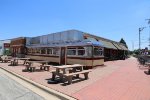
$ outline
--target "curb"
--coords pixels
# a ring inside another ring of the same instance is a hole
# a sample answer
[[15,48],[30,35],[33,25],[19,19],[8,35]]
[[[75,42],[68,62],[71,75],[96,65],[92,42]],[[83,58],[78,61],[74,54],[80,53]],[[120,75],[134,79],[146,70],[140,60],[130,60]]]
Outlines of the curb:
[[9,73],[10,74],[14,75],[16,77],[29,83],[32,85],[33,85],[38,88],[46,92],[59,98],[62,100],[77,100],[77,99],[73,97],[62,93],[53,89],[47,87],[41,84],[35,82],[29,79],[25,78],[25,77],[18,74],[14,72],[12,72],[2,67],[0,67],[1,69]]

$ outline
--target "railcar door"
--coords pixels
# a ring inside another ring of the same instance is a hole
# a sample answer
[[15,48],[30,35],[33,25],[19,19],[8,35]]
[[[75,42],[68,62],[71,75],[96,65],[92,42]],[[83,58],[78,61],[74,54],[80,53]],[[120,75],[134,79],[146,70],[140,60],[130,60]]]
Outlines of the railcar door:
[[66,63],[66,47],[61,47],[60,58],[60,64],[61,64],[65,65]]

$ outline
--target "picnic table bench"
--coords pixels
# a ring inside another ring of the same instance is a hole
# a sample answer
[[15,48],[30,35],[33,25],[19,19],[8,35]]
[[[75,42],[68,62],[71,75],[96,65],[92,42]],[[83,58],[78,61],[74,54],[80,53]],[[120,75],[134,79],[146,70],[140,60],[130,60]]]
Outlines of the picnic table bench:
[[64,74],[64,75],[66,78],[68,82],[68,84],[71,84],[72,83],[72,79],[74,75],[78,75],[75,77],[79,78],[79,74],[84,74],[85,79],[88,79],[88,75],[90,71],[91,73],[91,70],[83,70],[85,71],[81,71],[73,73]]
[[10,59],[6,58],[8,59],[3,59],[2,62],[7,63],[9,61],[11,61],[11,59]]
[[40,65],[40,69],[43,70],[43,69],[49,71],[51,66],[53,65],[49,65],[45,64],[43,65],[44,64]]
[[[51,65],[47,65],[48,61],[26,61],[26,70],[29,71],[34,72],[36,68],[36,67],[40,67],[40,70],[44,70],[42,69],[49,71],[49,69]],[[41,63],[41,65],[39,66],[36,65],[35,67],[34,63]]]
[[[55,80],[56,75],[59,76],[61,81],[64,82],[64,78],[63,80],[64,77],[68,82],[68,84],[71,84],[72,82],[73,76],[77,75],[76,76],[78,79],[80,74],[84,74],[85,79],[88,79],[88,75],[90,71],[91,73],[91,70],[83,70],[83,65],[77,64],[73,64],[75,65],[70,65],[56,66],[52,66],[57,69],[55,70],[57,71],[52,71],[52,80]],[[61,71],[62,69],[62,73]]]

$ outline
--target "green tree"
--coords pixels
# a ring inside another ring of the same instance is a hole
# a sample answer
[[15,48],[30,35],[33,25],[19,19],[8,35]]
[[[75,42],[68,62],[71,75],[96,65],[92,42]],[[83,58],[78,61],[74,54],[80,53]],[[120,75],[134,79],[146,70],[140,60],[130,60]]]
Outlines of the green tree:
[[124,44],[128,49],[128,47],[126,43],[123,38],[121,38],[120,43]]

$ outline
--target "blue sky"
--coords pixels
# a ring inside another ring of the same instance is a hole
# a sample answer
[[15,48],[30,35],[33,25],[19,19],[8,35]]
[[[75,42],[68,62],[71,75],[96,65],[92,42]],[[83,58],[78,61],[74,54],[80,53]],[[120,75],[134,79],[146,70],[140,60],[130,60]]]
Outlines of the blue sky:
[[26,37],[42,35],[66,30],[75,29],[93,34],[102,37],[110,39],[116,41],[120,41],[121,37],[125,40],[130,50],[137,49],[138,47],[138,27],[147,27],[141,33],[141,47],[144,48],[149,45],[148,44],[149,32],[149,28],[146,20],[144,19],[150,18],[150,0],[0,0],[0,40],[9,39],[22,36],[28,36]]

